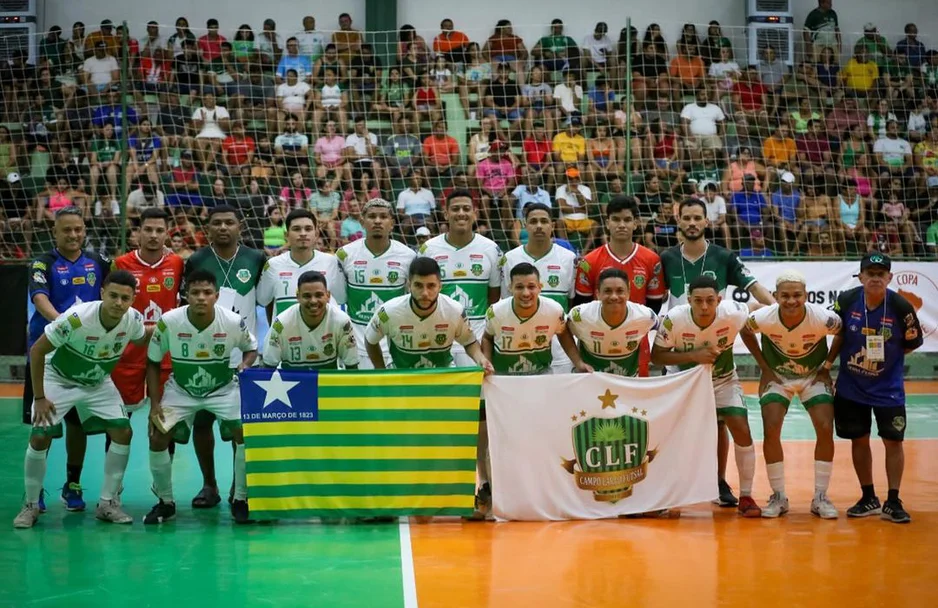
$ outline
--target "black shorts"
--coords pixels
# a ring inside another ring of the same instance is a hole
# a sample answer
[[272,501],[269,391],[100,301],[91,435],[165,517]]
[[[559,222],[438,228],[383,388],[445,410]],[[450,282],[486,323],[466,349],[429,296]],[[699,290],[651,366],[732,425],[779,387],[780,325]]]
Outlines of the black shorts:
[[835,428],[837,436],[844,439],[857,439],[870,435],[872,426],[872,417],[875,415],[879,437],[886,440],[897,441],[903,441],[907,423],[906,406],[893,406],[887,407],[866,405],[835,395],[834,400],[834,416]]

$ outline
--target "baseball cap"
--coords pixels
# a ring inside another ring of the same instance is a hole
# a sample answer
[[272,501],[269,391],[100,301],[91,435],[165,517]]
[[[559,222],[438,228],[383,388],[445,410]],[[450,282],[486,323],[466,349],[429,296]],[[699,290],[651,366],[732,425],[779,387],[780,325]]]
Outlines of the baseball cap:
[[784,171],[780,177],[781,181],[786,183],[791,184],[795,183],[795,178],[794,174],[789,171]]
[[863,28],[865,32],[870,31],[877,31],[877,29],[876,25],[871,22],[867,22],[863,27]]
[[862,259],[860,265],[860,272],[869,268],[878,266],[883,268],[888,271],[891,271],[891,259],[885,254],[876,252],[865,255]]
[[111,27],[113,26],[113,22],[109,19],[105,19],[100,23],[101,28]]
[[575,167],[571,167],[567,169],[565,173],[568,178],[578,178],[580,175],[579,169]]
[[418,236],[424,236],[428,237],[432,235],[429,229],[425,226],[421,226],[415,231],[415,235]]

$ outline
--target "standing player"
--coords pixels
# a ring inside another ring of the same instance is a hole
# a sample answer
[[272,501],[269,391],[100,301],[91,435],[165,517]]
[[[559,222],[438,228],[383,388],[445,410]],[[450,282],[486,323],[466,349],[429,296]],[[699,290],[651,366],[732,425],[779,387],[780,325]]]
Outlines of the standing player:
[[263,354],[264,365],[270,367],[281,367],[285,369],[337,369],[339,360],[345,369],[359,369],[359,356],[354,334],[349,317],[337,307],[331,304],[332,296],[327,287],[327,279],[322,273],[310,270],[302,273],[297,279],[296,298],[298,302],[277,315],[266,338]]
[[[606,207],[605,228],[608,234],[608,242],[585,255],[578,265],[576,284],[576,302],[581,303],[590,302],[599,290],[599,276],[605,268],[615,268],[621,270],[633,282],[628,288],[629,301],[646,306],[656,313],[660,312],[667,289],[663,279],[661,262],[658,254],[644,246],[633,242],[633,233],[640,216],[637,203],[632,196],[619,195],[612,199]],[[650,349],[647,337],[642,337],[639,348],[639,376],[649,376]]]
[[[499,264],[501,253],[497,245],[491,240],[474,232],[474,226],[477,218],[471,192],[457,189],[446,197],[445,216],[450,231],[428,240],[420,249],[420,254],[434,259],[439,265],[442,278],[442,292],[463,306],[477,340],[481,340],[485,324],[485,313],[488,306],[498,301],[501,289],[501,268]],[[467,354],[458,340],[453,346],[453,355],[458,367],[474,365],[474,359]]]
[[[575,293],[576,254],[554,243],[552,239],[554,227],[550,208],[540,203],[533,203],[526,206],[524,210],[525,224],[529,237],[527,244],[508,251],[502,258],[502,298],[508,298],[514,293],[509,271],[521,262],[534,266],[542,280],[540,295],[560,305],[564,315],[569,310]],[[572,366],[569,356],[557,340],[551,342],[551,354],[552,366],[555,373],[570,373]]]
[[[923,345],[922,329],[913,306],[898,293],[886,288],[892,279],[891,261],[885,254],[871,253],[861,260],[859,277],[861,286],[840,294],[834,309],[842,320],[841,334],[835,339],[824,367],[829,370],[834,359],[840,354],[840,371],[837,378],[834,402],[834,419],[837,436],[851,441],[853,463],[863,495],[858,502],[847,510],[848,517],[864,517],[880,513],[882,519],[895,523],[907,523],[912,520],[898,496],[904,468],[903,440],[907,423],[903,372],[905,355]],[[884,443],[888,493],[887,500],[881,505],[874,488],[870,444],[871,416],[876,418],[878,433]]]
[[345,280],[335,256],[315,249],[318,238],[318,228],[316,216],[306,209],[295,209],[288,214],[285,221],[288,251],[271,258],[265,264],[258,287],[257,302],[264,307],[273,303],[272,319],[297,302],[297,279],[307,271],[316,271],[322,273],[328,284],[335,305],[345,304],[346,299]]
[[[142,313],[147,327],[154,327],[165,312],[176,308],[182,279],[184,260],[165,248],[167,228],[167,214],[159,208],[149,208],[140,213],[139,248],[115,259],[113,268],[129,271],[137,280],[137,291],[133,304],[134,309]],[[145,399],[146,349],[131,344],[127,348],[112,375],[115,384],[126,407],[131,410],[139,408]],[[168,357],[163,359],[160,386],[167,381],[171,367]]]
[[434,259],[426,257],[416,257],[410,266],[408,276],[409,293],[389,300],[378,309],[365,331],[366,349],[375,369],[385,369],[383,352],[380,343],[386,338],[394,369],[448,368],[453,365],[452,346],[456,343],[462,345],[467,356],[487,373],[492,373],[492,366],[484,356],[462,305],[448,296],[441,294],[441,268]]
[[62,436],[61,422],[74,409],[87,432],[106,432],[114,442],[105,457],[104,480],[96,513],[98,519],[115,523],[131,523],[132,518],[121,510],[118,494],[127,465],[132,432],[117,390],[109,377],[128,342],[146,344],[147,334],[142,316],[137,310],[131,310],[136,284],[134,277],[125,271],[115,271],[104,279],[103,300],[76,304],[46,326],[30,351],[33,392],[32,417],[33,427],[25,458],[25,504],[13,522],[15,528],[30,528],[37,522],[40,512],[38,503],[46,471],[47,452],[53,438]]
[[[245,457],[241,424],[240,397],[236,372],[251,366],[256,358],[257,343],[240,315],[218,304],[219,293],[214,273],[203,270],[193,270],[186,278],[186,297],[189,304],[170,311],[158,322],[148,349],[147,386],[151,405],[150,418],[152,425],[149,460],[154,490],[160,500],[143,519],[144,524],[162,523],[175,517],[176,511],[172,485],[172,462],[167,450],[170,440],[184,440],[199,411],[210,411],[231,434],[235,446],[234,469],[234,495],[231,507],[233,517],[237,523],[247,523],[249,515],[247,500]],[[161,361],[168,352],[171,358],[172,372],[160,396],[158,388]],[[230,366],[231,354],[236,349],[243,354],[237,370]]]
[[[220,205],[208,210],[208,234],[209,246],[196,251],[186,262],[184,277],[196,270],[205,270],[214,275],[218,289],[218,305],[239,315],[252,335],[256,335],[257,287],[267,258],[263,252],[241,244],[241,220],[237,210],[227,205]],[[203,477],[203,487],[192,501],[192,508],[212,508],[220,503],[214,463],[215,438],[212,427],[215,419],[210,410],[204,409],[196,417],[193,428],[193,443]],[[231,367],[238,367],[241,363],[241,353],[236,349],[231,352]],[[224,440],[231,439],[226,433],[221,433]],[[181,296],[185,297],[186,290],[184,286]],[[229,503],[233,495],[233,489],[229,494]]]
[[687,290],[690,302],[672,308],[663,318],[656,337],[651,362],[661,365],[675,366],[683,371],[702,363],[712,365],[712,375],[718,417],[723,419],[734,439],[736,460],[740,481],[740,498],[738,502],[738,513],[744,517],[761,517],[761,510],[750,495],[755,471],[756,457],[733,355],[733,345],[737,335],[745,327],[750,310],[746,304],[721,300],[719,284],[711,276],[699,276],[690,282]]
[[[708,242],[704,237],[708,223],[705,203],[696,199],[686,199],[679,204],[678,228],[683,240],[683,245],[670,248],[661,253],[663,277],[669,292],[669,309],[686,302],[689,283],[699,276],[709,276],[717,282],[719,293],[723,293],[731,284],[747,292],[759,302],[766,305],[776,303],[771,293],[754,278],[735,253],[722,247]],[[725,478],[729,448],[729,441],[724,423],[718,419],[718,447],[719,497],[717,504],[724,507],[736,506],[738,502]]]
[[[373,369],[365,347],[365,331],[374,314],[385,302],[404,294],[408,278],[407,271],[416,253],[404,244],[390,238],[394,223],[391,204],[382,198],[370,199],[365,205],[361,214],[365,237],[341,247],[336,255],[346,280],[348,300],[346,310],[352,321],[360,356],[361,369]],[[385,362],[389,362],[389,354],[385,352]]]
[[[815,304],[806,303],[806,278],[798,271],[786,271],[777,276],[775,296],[779,303],[758,310],[750,315],[748,325],[749,332],[742,332],[743,339],[762,371],[759,393],[764,431],[763,448],[767,474],[773,493],[762,513],[762,517],[773,518],[789,512],[789,501],[785,493],[784,456],[781,440],[782,425],[792,398],[798,396],[810,416],[816,435],[814,470],[815,476],[815,493],[811,505],[811,513],[823,519],[836,519],[839,513],[827,496],[834,456],[833,424],[834,414],[829,371],[822,366],[828,354],[827,335],[837,335],[842,324],[836,313]],[[761,333],[761,349],[755,338],[755,333]]]
[[[42,337],[45,327],[67,309],[77,304],[101,299],[101,287],[110,269],[110,262],[105,257],[83,251],[85,239],[85,224],[80,210],[73,206],[56,211],[53,232],[55,248],[33,260],[30,266],[29,293],[35,309],[28,326],[28,345],[29,349]],[[81,511],[85,509],[80,480],[87,443],[86,436],[76,412],[66,415],[66,430],[67,476],[60,495],[68,511]],[[24,386],[23,407],[23,423],[32,424],[31,408],[34,399],[32,383],[26,382]],[[37,501],[41,511],[45,511],[44,490]],[[27,377],[31,377],[31,364],[28,357],[26,368]]]
[[639,376],[640,360],[640,344],[647,340],[648,333],[658,327],[656,311],[630,300],[630,277],[623,269],[608,267],[598,273],[594,301],[576,306],[571,310],[567,318],[567,328],[573,336],[577,338],[580,355],[594,370],[627,377]]

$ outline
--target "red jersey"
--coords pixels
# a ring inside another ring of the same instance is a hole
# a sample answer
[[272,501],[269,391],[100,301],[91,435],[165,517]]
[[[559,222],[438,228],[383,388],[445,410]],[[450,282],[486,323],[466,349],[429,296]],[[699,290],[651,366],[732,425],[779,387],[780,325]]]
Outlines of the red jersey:
[[598,286],[599,274],[606,268],[617,268],[627,273],[631,280],[629,300],[635,303],[645,305],[648,299],[662,299],[667,293],[661,263],[658,254],[640,244],[635,244],[633,252],[624,259],[617,258],[606,245],[596,248],[584,256],[578,265],[576,283],[576,294],[583,296],[593,296]]
[[[137,292],[132,306],[143,314],[147,325],[151,325],[160,320],[162,314],[178,306],[179,290],[183,275],[184,259],[170,252],[154,265],[150,265],[141,260],[136,250],[114,259],[114,268],[130,271],[138,281]],[[123,354],[119,365],[142,368],[146,366],[146,354],[147,348],[129,344]],[[161,363],[164,369],[170,369],[168,353]]]
[[523,140],[523,151],[528,164],[540,167],[544,166],[550,163],[552,148],[552,142],[549,140],[537,140],[533,138]]

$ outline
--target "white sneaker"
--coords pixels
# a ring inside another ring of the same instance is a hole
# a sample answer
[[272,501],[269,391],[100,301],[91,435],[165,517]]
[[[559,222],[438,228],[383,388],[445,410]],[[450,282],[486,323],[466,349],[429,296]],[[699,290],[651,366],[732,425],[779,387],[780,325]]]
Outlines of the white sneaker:
[[97,519],[104,521],[121,524],[128,524],[133,522],[132,517],[123,511],[119,501],[115,499],[113,500],[102,500],[98,503],[95,514]]
[[766,506],[762,508],[762,518],[776,518],[788,512],[790,508],[789,503],[789,499],[785,496],[774,492],[770,497]]
[[824,492],[814,496],[811,505],[811,513],[823,519],[838,519],[838,511]]
[[22,529],[33,527],[38,520],[40,512],[37,504],[33,503],[26,503],[14,520],[14,527]]

